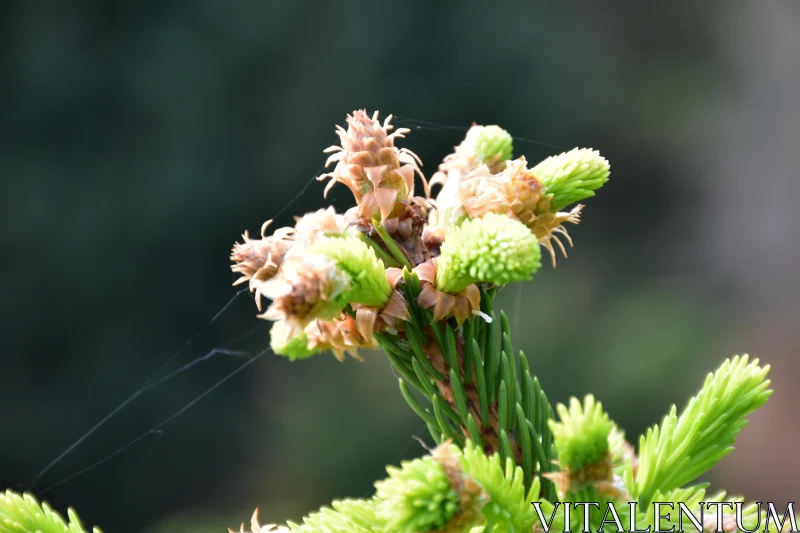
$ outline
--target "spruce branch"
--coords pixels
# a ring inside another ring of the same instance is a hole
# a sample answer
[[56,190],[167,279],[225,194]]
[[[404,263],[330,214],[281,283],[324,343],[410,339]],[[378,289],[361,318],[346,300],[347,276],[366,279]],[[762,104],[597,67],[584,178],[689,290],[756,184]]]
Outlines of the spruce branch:
[[678,416],[674,405],[661,424],[653,427],[640,439],[638,470],[635,475],[631,467],[626,473],[626,482],[633,495],[644,505],[649,505],[657,491],[664,493],[689,483],[707,471],[732,450],[735,438],[747,422],[745,417],[764,404],[772,393],[768,388],[770,382],[766,378],[770,366],[760,367],[758,359],[752,361],[745,355],[726,360],[716,372],[708,375],[700,392],[690,400],[683,412]]
[[[553,530],[581,524],[581,513],[573,514],[567,525],[555,509],[558,503],[595,503],[600,507],[587,509],[592,530],[608,527],[605,504],[614,503],[625,523],[629,500],[639,504],[638,525],[654,525],[653,500],[694,505],[705,499],[741,503],[723,493],[708,497],[705,485],[687,486],[729,453],[748,416],[769,398],[768,368],[744,356],[731,358],[713,373],[679,416],[675,407],[639,440],[639,456],[592,395],[557,407],[558,419],[525,353],[515,352],[509,318],[494,306],[496,293],[509,283],[527,280],[541,267],[541,247],[550,253],[555,266],[555,249],[573,245],[564,224],[578,224],[583,205],[571,205],[591,197],[608,180],[609,163],[592,149],[576,149],[547,159],[530,169],[524,155],[512,160],[512,137],[500,127],[474,125],[451,155],[446,156],[429,184],[443,186],[434,198],[417,155],[394,144],[410,130],[393,128],[390,117],[380,122],[377,115],[358,110],[347,118],[347,129],[337,128],[340,145],[326,149],[335,168],[320,178],[347,186],[357,204],[342,215],[330,207],[298,217],[293,227],[280,228],[267,235],[270,220],[262,226],[260,238],[244,237],[231,251],[232,268],[255,294],[259,312],[263,295],[273,301],[260,318],[274,321],[269,342],[275,353],[298,361],[329,350],[341,360],[346,352],[360,359],[358,349],[381,348],[399,375],[400,394],[428,428],[438,446],[427,455],[387,469],[388,477],[376,483],[373,498],[340,500],[286,526],[259,525],[257,513],[251,518],[252,533],[518,533],[541,529],[539,512],[554,517]],[[73,511],[68,512],[69,523],[30,495],[0,494],[0,533],[86,533]],[[765,514],[748,504],[741,521],[748,528]],[[735,516],[724,515],[722,529],[730,533],[740,526]],[[424,196],[415,195],[415,175],[422,179]]]
[[[512,352],[508,319],[501,313],[500,320],[495,320],[490,297],[482,298],[482,311],[492,322],[477,317],[461,326],[445,322],[443,334],[435,326],[428,334],[417,323],[427,324],[429,319],[417,306],[411,275],[406,285],[408,306],[413,319],[406,329],[410,349],[411,365],[401,363],[401,374],[413,372],[423,395],[431,404],[431,409],[425,409],[407,387],[401,384],[401,391],[409,404],[433,430],[434,439],[442,435],[460,444],[468,437],[488,454],[498,452],[503,459],[509,458],[525,468],[523,479],[527,487],[531,485],[535,473],[549,471],[554,458],[551,433],[547,425],[553,411],[537,382],[531,377],[527,358],[520,352],[520,372],[516,371],[517,362],[507,355]],[[378,340],[388,353],[397,351],[384,336]],[[554,498],[553,484],[545,479],[544,486],[547,496]],[[495,340],[502,336],[502,348]],[[492,378],[487,384],[487,374]]]

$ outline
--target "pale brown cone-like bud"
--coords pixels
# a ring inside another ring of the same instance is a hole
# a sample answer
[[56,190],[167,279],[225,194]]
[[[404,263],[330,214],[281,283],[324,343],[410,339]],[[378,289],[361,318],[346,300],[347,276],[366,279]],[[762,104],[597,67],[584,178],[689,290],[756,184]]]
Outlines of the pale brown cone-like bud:
[[432,188],[436,183],[443,186],[436,197],[435,204],[436,209],[431,213],[429,224],[430,229],[427,242],[433,247],[437,247],[437,238],[432,235],[443,237],[449,227],[466,217],[463,202],[459,195],[459,191],[462,181],[472,173],[483,166],[488,175],[499,173],[506,168],[506,154],[502,151],[488,157],[480,147],[482,134],[487,128],[473,124],[467,133],[464,140],[455,148],[454,152],[446,156],[431,179],[430,184]]
[[571,212],[551,213],[552,198],[527,165],[525,158],[521,157],[515,160],[507,162],[505,170],[497,174],[492,174],[488,166],[479,167],[461,181],[458,193],[459,201],[470,218],[479,218],[488,213],[504,214],[526,224],[550,253],[555,266],[554,241],[566,258],[566,250],[558,235],[564,237],[571,247],[572,242],[563,223],[579,223],[582,206],[576,206]]
[[249,289],[255,292],[257,307],[261,311],[261,285],[277,275],[288,252],[299,253],[319,238],[325,236],[344,235],[348,227],[348,222],[344,216],[337,214],[332,206],[296,218],[295,228],[286,227],[277,229],[270,237],[265,234],[272,221],[268,221],[262,226],[260,239],[251,239],[248,232],[243,233],[243,243],[235,243],[230,258],[234,263],[230,268],[235,272],[241,273],[242,277],[233,284],[237,285],[249,281]]
[[392,133],[391,114],[380,124],[377,111],[371,118],[363,109],[347,116],[348,129],[336,126],[342,146],[331,146],[324,152],[334,152],[328,159],[326,166],[337,163],[333,171],[319,176],[318,180],[331,179],[325,190],[325,196],[336,182],[344,183],[352,192],[358,205],[360,216],[369,219],[377,215],[383,220],[399,215],[404,207],[403,202],[414,195],[414,173],[422,178],[428,196],[428,185],[419,167],[421,163],[414,153],[405,148],[399,149],[394,146],[395,139],[404,137],[410,130],[401,127]]
[[335,262],[324,256],[305,253],[293,253],[286,256],[279,275],[261,284],[259,288],[262,294],[274,301],[260,317],[270,320],[283,320],[292,332],[299,333],[314,319],[330,319],[339,315],[345,305],[344,294],[349,286],[349,277],[338,269]]
[[536,219],[536,214],[539,210],[539,204],[545,195],[544,188],[535,177],[532,171],[527,170],[525,157],[508,162],[506,169],[501,173],[492,175],[488,166],[481,166],[462,180],[458,193],[459,200],[470,218],[479,218],[488,212],[505,214],[522,222],[528,224]]
[[237,285],[249,281],[249,289],[256,292],[256,301],[260,307],[260,297],[259,290],[260,284],[272,278],[277,274],[286,255],[293,245],[294,241],[294,228],[281,228],[277,230],[270,236],[265,235],[266,230],[272,221],[268,221],[262,226],[260,239],[252,239],[247,231],[243,234],[243,243],[237,243],[233,246],[230,258],[234,263],[231,267],[232,271],[243,275],[233,285]]

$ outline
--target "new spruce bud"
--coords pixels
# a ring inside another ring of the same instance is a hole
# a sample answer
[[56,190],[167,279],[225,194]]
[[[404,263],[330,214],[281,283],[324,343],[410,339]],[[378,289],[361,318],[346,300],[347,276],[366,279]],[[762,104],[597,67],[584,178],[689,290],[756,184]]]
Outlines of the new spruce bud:
[[347,301],[380,308],[386,305],[391,297],[393,291],[386,277],[386,268],[382,261],[378,259],[373,249],[356,237],[335,238],[321,239],[310,248],[310,252],[325,256],[335,262],[338,268],[350,278],[349,288],[347,296]]
[[560,421],[550,420],[549,423],[558,455],[558,462],[562,471],[543,475],[556,484],[562,497],[568,492],[576,492],[593,483],[607,493],[622,494],[622,490],[614,485],[614,475],[609,440],[614,427],[613,423],[592,395],[587,395],[583,404],[573,396],[568,409],[563,403],[556,406]]
[[533,170],[536,177],[545,188],[548,194],[552,194],[552,212],[558,211],[569,205],[594,196],[594,191],[600,188],[608,179],[610,168],[608,161],[600,155],[598,151],[586,148],[576,148],[571,151],[547,158],[536,166]]
[[[432,186],[435,182],[446,186],[444,190],[448,188],[447,182],[457,190],[459,180],[483,164],[488,166],[492,174],[503,170],[505,161],[511,159],[513,150],[513,139],[508,132],[496,125],[485,126],[473,125],[468,131],[463,141],[455,148],[454,152],[445,157],[437,172],[431,179]],[[437,200],[441,201],[442,195],[441,191]]]
[[506,216],[490,213],[479,219],[466,220],[447,235],[437,262],[436,287],[443,292],[456,294],[472,283],[485,282],[503,285],[512,282],[526,280],[537,271],[541,264],[541,254],[538,240],[525,224]]
[[425,533],[443,528],[459,512],[459,495],[453,487],[442,464],[430,455],[410,461],[402,463],[401,468],[387,467],[388,478],[376,483],[377,497],[381,502],[378,508],[378,515],[386,521],[386,531],[401,533]]
[[489,213],[503,214],[527,225],[551,255],[555,266],[554,242],[566,257],[566,251],[558,236],[564,237],[571,247],[572,242],[563,224],[568,223],[577,224],[579,220],[581,204],[569,212],[560,212],[554,211],[552,202],[553,196],[537,178],[532,169],[528,169],[526,157],[520,157],[515,160],[507,162],[504,169],[496,174],[485,164],[478,167],[459,182],[457,206],[471,219],[480,218]]
[[602,459],[609,453],[609,437],[614,427],[613,423],[592,395],[586,395],[583,405],[578,399],[573,397],[570,401],[569,409],[561,403],[557,407],[560,421],[550,420],[550,426],[554,437],[560,463],[562,467],[568,467],[574,470],[579,470]]
[[510,134],[505,130],[495,125],[488,126],[474,126],[468,131],[466,142],[472,141],[474,147],[473,150],[474,156],[482,162],[492,167],[501,162],[511,159],[513,150],[513,140]]
[[305,331],[295,332],[283,321],[279,320],[274,323],[270,331],[270,347],[276,355],[280,355],[288,357],[292,361],[309,357],[320,351],[319,349],[309,349],[308,344],[308,338]]

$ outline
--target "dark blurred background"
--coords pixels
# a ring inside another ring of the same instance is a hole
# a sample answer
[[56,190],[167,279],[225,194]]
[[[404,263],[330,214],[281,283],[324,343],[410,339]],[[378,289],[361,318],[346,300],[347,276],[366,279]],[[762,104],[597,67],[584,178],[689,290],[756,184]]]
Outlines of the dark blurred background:
[[[246,228],[255,233],[268,217],[289,225],[293,216],[324,206],[321,183],[309,182],[325,161],[322,150],[335,142],[334,126],[356,107],[396,114],[398,124],[415,128],[404,144],[422,157],[428,176],[473,122],[502,125],[516,135],[515,153],[533,162],[577,145],[597,148],[612,162],[612,180],[586,205],[583,224],[570,230],[577,245],[555,270],[544,267],[533,283],[508,287],[500,297],[515,326],[516,344],[527,353],[553,401],[593,392],[632,438],[698,389],[705,375],[730,354],[748,352],[773,366],[774,397],[755,415],[734,452],[708,478],[713,484],[758,500],[790,501],[798,496],[800,468],[794,452],[800,433],[798,374],[800,191],[800,2],[541,4],[488,2],[296,2],[272,0],[201,1],[187,2],[5,2],[0,8],[0,103],[1,264],[0,486],[37,493],[62,511],[69,505],[109,532],[219,532],[247,520],[257,506],[264,522],[296,518],[336,497],[367,495],[387,464],[425,452],[411,435],[427,436],[396,390],[396,379],[380,353],[339,364],[330,355],[294,364],[274,356],[260,358],[163,426],[163,422],[242,364],[243,357],[216,355],[139,396],[36,480],[38,474],[126,398],[220,345],[252,354],[267,346],[268,323],[256,319],[252,298],[243,293],[185,349],[173,357],[235,295],[228,260],[229,247]],[[330,198],[342,210],[352,201],[346,187],[336,187]]]

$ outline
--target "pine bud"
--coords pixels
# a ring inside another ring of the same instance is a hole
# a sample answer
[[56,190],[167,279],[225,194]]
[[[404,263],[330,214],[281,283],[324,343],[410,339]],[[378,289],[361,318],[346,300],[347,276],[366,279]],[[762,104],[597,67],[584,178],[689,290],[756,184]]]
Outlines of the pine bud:
[[439,290],[452,294],[458,293],[472,283],[485,282],[501,285],[527,279],[540,267],[541,252],[535,235],[522,223],[506,216],[490,213],[480,219],[467,220],[448,234],[441,248],[441,253],[437,261],[436,286]]
[[583,405],[578,399],[573,397],[570,401],[569,408],[562,404],[556,406],[560,421],[551,420],[550,425],[556,444],[560,464],[577,470],[604,458],[609,450],[609,438],[614,426],[607,414],[603,411],[602,406],[592,395],[586,395]]
[[386,522],[386,530],[401,533],[425,533],[443,528],[459,512],[459,495],[453,487],[442,464],[430,455],[402,463],[401,468],[387,467],[389,478],[376,483],[377,496],[380,501],[378,513]]
[[[466,142],[471,140],[474,146],[473,152],[476,158],[491,167],[501,162],[511,159],[513,148],[513,140],[510,134],[505,130],[495,125],[488,126],[473,126],[468,132]],[[473,135],[473,139],[469,138]]]
[[610,168],[608,161],[600,155],[598,151],[586,148],[581,149],[576,148],[571,151],[547,158],[536,166],[533,171],[538,180],[545,186],[548,195],[552,194],[552,212],[558,211],[569,205],[594,196],[594,191],[600,188],[608,179]]
[[381,308],[388,303],[393,291],[387,279],[385,266],[381,260],[377,258],[375,251],[362,241],[355,237],[321,239],[310,248],[309,252],[322,255],[334,261],[339,270],[345,273],[350,278],[347,301]]
[[613,466],[611,458],[609,438],[615,426],[592,395],[587,395],[583,404],[573,396],[568,409],[563,403],[556,406],[560,421],[550,420],[550,426],[557,452],[561,472],[545,475],[558,485],[561,492],[582,490],[589,483],[607,482],[613,480]]

